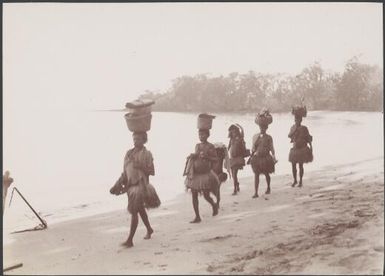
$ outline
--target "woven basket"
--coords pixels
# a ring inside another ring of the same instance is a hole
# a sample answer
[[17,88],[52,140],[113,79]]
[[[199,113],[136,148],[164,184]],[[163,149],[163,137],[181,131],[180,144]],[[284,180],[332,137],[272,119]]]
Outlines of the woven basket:
[[259,125],[268,125],[272,123],[273,119],[271,115],[267,115],[265,116],[257,116],[255,120],[255,123]]
[[135,101],[126,103],[125,107],[128,109],[129,113],[137,115],[142,115],[146,114],[151,113],[152,109],[152,106],[155,102],[152,100],[137,100]]
[[296,116],[305,117],[307,116],[307,111],[306,106],[297,106],[292,108],[292,114]]
[[208,130],[212,128],[212,122],[215,117],[215,116],[207,114],[201,114],[198,116],[197,125],[198,129],[206,129]]
[[151,123],[152,115],[149,113],[140,115],[140,114],[127,113],[126,115],[125,113],[125,118],[127,125],[128,129],[133,132],[144,132],[149,131],[151,127]]
[[152,106],[144,106],[146,107],[132,108],[128,108],[129,113],[136,115],[143,115],[151,113],[152,109]]

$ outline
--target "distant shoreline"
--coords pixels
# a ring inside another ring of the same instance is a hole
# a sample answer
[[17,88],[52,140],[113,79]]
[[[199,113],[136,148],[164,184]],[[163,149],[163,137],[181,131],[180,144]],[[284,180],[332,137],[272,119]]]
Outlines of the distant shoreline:
[[[154,109],[156,110],[152,110],[152,112],[167,113],[178,113],[193,114],[202,113],[223,114],[239,114],[243,115],[250,114],[255,114],[258,112],[254,111],[198,111],[200,110],[192,111],[170,110],[158,110]],[[322,109],[324,110],[308,110],[308,113],[319,112],[346,112],[367,113],[382,113],[383,115],[383,111],[366,110],[368,111],[362,110],[357,111],[355,110],[328,110]],[[129,109],[94,109],[96,110],[91,110],[91,112],[129,112]],[[274,112],[273,110],[269,110],[274,114],[280,114],[291,113],[291,111],[280,111]]]

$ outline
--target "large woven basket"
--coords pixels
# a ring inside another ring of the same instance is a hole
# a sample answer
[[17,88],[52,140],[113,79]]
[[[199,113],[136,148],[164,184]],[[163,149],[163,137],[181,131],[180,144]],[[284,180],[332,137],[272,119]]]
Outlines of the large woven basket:
[[302,117],[306,117],[307,115],[307,111],[306,106],[296,106],[292,108],[292,114],[296,116]]
[[127,125],[128,129],[133,132],[145,132],[150,130],[151,126],[151,122],[152,116],[150,113],[144,114],[139,114],[127,113],[126,115],[125,113],[125,118]]
[[142,115],[146,114],[151,113],[152,109],[152,106],[155,102],[152,100],[137,100],[135,101],[126,103],[125,107],[128,109],[129,113],[137,115]]
[[272,123],[273,119],[271,115],[269,114],[270,115],[262,116],[257,116],[255,119],[255,123],[259,125],[268,125]]
[[203,113],[205,114],[201,114],[198,116],[197,125],[198,129],[204,129],[208,130],[212,128],[212,122],[215,117],[215,116],[207,114]]

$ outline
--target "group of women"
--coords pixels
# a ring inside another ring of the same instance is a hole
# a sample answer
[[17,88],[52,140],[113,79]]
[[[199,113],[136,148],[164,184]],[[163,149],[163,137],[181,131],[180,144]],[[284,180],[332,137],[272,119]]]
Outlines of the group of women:
[[[148,230],[144,238],[149,240],[153,232],[145,208],[157,208],[160,204],[160,200],[154,188],[149,182],[149,176],[155,173],[152,155],[144,145],[147,141],[147,132],[133,132],[134,147],[127,152],[124,160],[123,173],[109,192],[116,195],[127,193],[128,197],[128,210],[131,215],[131,224],[129,236],[122,246],[133,247],[133,239],[138,223],[139,215]],[[262,110],[257,116],[255,120],[261,132],[253,136],[251,151],[246,149],[242,127],[236,124],[229,126],[229,144],[225,150],[229,157],[225,162],[233,179],[234,188],[233,195],[237,194],[240,190],[238,171],[244,168],[245,164],[250,164],[255,176],[254,180],[255,192],[253,198],[258,198],[259,178],[261,174],[265,175],[267,186],[266,195],[271,193],[270,181],[271,182],[270,174],[275,171],[276,160],[272,136],[266,133],[269,125],[272,121],[272,117],[268,110]],[[219,210],[220,184],[228,177],[223,177],[222,166],[225,154],[221,154],[217,147],[208,141],[210,130],[206,128],[198,130],[200,143],[196,144],[194,152],[187,157],[186,167],[184,172],[186,189],[191,189],[193,209],[196,217],[190,223],[198,223],[202,221],[199,212],[199,194],[203,194],[204,198],[211,206],[213,216],[217,215]],[[312,146],[312,138],[306,126],[301,125],[302,118],[306,116],[306,107],[295,107],[292,112],[296,122],[291,128],[288,136],[293,144],[289,154],[289,160],[292,164],[293,181],[292,187],[298,186],[302,188],[304,171],[303,164],[313,161]],[[297,180],[297,163],[299,168],[299,184]],[[216,197],[216,201],[212,198],[211,193]]]

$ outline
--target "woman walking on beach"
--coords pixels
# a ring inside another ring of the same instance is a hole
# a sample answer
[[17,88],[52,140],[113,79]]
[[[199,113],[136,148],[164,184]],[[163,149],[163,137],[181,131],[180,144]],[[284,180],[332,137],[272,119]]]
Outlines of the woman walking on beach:
[[138,217],[140,216],[148,232],[143,239],[150,239],[153,232],[154,232],[150,224],[146,210],[146,208],[155,208],[160,206],[160,200],[155,189],[149,182],[149,176],[155,174],[153,159],[151,152],[147,150],[144,145],[147,141],[147,131],[150,130],[152,116],[150,106],[154,103],[153,101],[147,102],[136,101],[132,103],[127,103],[132,112],[125,115],[125,117],[129,130],[133,132],[132,136],[134,145],[132,149],[128,150],[124,158],[123,172],[118,180],[109,192],[116,195],[127,193],[128,199],[128,204],[127,209],[131,215],[131,223],[129,235],[127,239],[122,245],[128,247],[133,247],[133,240],[138,224]]
[[217,175],[212,170],[215,162],[217,162],[217,157],[216,150],[213,144],[212,144],[207,141],[210,134],[210,130],[214,116],[206,114],[200,114],[198,118],[199,138],[201,142],[195,145],[195,152],[188,157],[184,174],[187,176],[185,182],[186,188],[191,190],[193,207],[195,214],[195,218],[189,223],[198,223],[202,221],[199,212],[199,206],[198,195],[202,193],[205,199],[211,206],[213,211],[212,215],[214,216],[218,214],[218,206],[210,196],[210,192],[216,194],[219,187],[219,180]]
[[264,110],[258,114],[255,122],[259,125],[260,133],[254,135],[252,143],[253,144],[251,157],[249,160],[251,164],[255,177],[254,183],[255,185],[255,193],[252,198],[258,198],[259,178],[259,174],[264,174],[266,179],[267,185],[267,189],[265,193],[270,195],[271,191],[270,183],[271,181],[270,174],[275,171],[275,165],[276,161],[275,154],[272,137],[266,133],[269,124],[272,123],[272,117],[268,110]]
[[293,182],[292,187],[295,187],[297,183],[297,170],[296,165],[298,162],[300,179],[299,182],[299,187],[302,187],[303,185],[302,179],[304,174],[304,170],[303,163],[313,162],[312,138],[306,126],[301,125],[302,118],[306,116],[307,111],[305,106],[297,106],[292,109],[292,113],[295,119],[295,124],[291,128],[288,136],[291,140],[290,142],[294,144],[290,151],[289,156],[289,160],[292,164],[292,172],[294,181]]
[[229,142],[228,149],[230,157],[230,161],[229,159],[231,170],[231,174],[233,178],[234,190],[232,195],[236,195],[240,190],[238,178],[238,171],[242,169],[245,165],[245,157],[247,157],[245,143],[243,135],[243,131],[240,125],[234,124],[228,128],[230,141]]
[[126,188],[128,199],[128,205],[127,209],[131,215],[131,223],[129,235],[126,241],[121,245],[128,247],[133,247],[133,240],[138,224],[138,216],[140,216],[147,230],[147,233],[143,239],[150,239],[153,232],[145,208],[155,208],[160,206],[160,200],[153,186],[149,182],[149,176],[155,174],[152,153],[148,151],[144,145],[147,141],[147,132],[134,132],[133,134],[134,148],[127,151],[124,160],[124,171],[115,185],[111,190],[111,193],[117,194],[113,189],[120,186],[121,187]]

